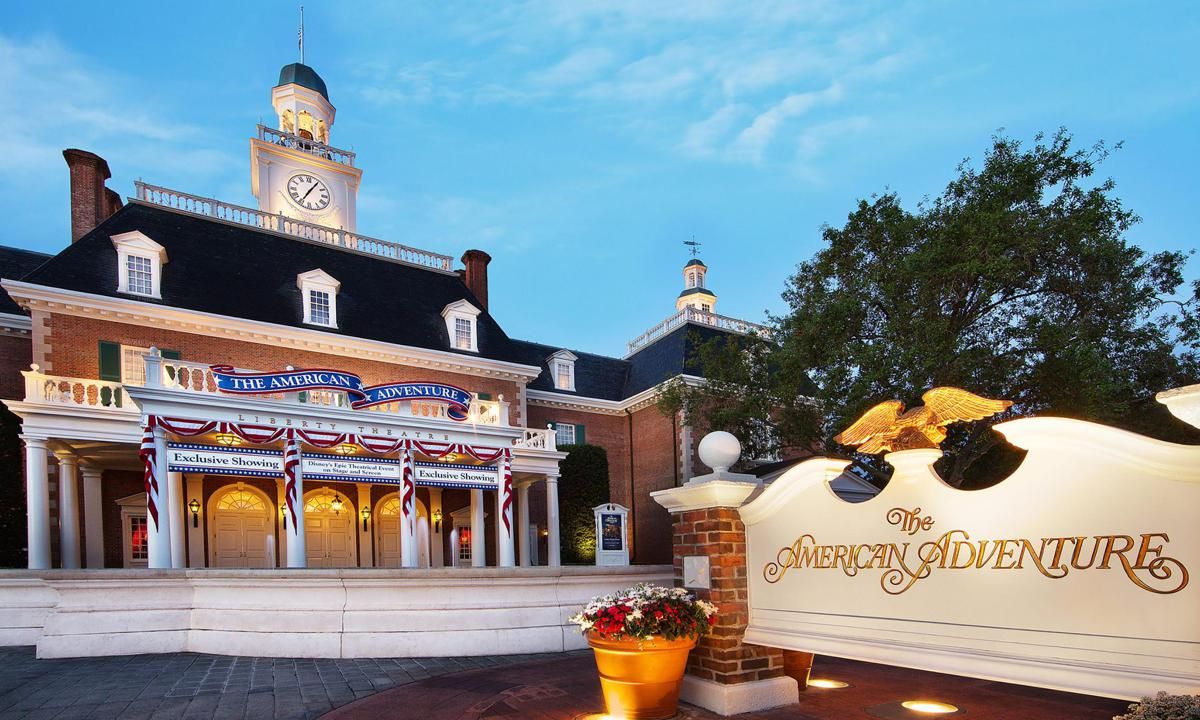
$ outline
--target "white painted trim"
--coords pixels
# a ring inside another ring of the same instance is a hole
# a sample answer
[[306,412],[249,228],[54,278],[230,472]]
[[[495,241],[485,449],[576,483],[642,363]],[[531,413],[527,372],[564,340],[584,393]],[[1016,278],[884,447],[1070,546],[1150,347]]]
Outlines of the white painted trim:
[[[131,231],[111,236],[111,240],[117,252],[117,269],[118,283],[117,292],[137,296],[161,299],[162,267],[168,260],[165,248],[140,231]],[[141,258],[149,261],[151,272],[151,293],[143,293],[130,290],[128,260],[134,257]]]
[[16,314],[0,313],[0,328],[3,328],[28,332],[32,330],[32,319],[28,316]]
[[0,285],[21,304],[44,311],[132,324],[149,324],[180,332],[231,338],[244,341],[382,361],[417,367],[428,367],[457,373],[504,378],[525,383],[541,374],[541,367],[488,359],[464,356],[454,353],[331,334],[315,329],[299,328],[147,303],[125,298],[117,298],[43,286],[12,280],[0,280]]
[[[478,327],[477,318],[482,311],[466,300],[459,300],[445,306],[441,313],[445,321],[449,347],[453,349],[478,352]],[[470,328],[470,346],[466,348],[459,348],[456,344],[456,320],[466,320]]]
[[[337,299],[341,283],[322,269],[318,268],[307,272],[298,274],[297,279],[297,286],[300,290],[303,310],[303,322],[319,327],[338,328]],[[328,323],[317,323],[312,318],[312,307],[310,291],[323,292],[328,296]]]
[[655,491],[649,494],[655,501],[671,513],[677,513],[710,508],[738,508],[745,504],[748,498],[762,487],[760,483],[724,480],[711,480],[705,482],[691,483],[678,487]]
[[797,682],[790,677],[785,676],[763,680],[732,684],[724,684],[702,679],[692,675],[685,675],[680,690],[680,699],[691,704],[704,708],[723,716],[729,716],[799,703],[799,691]]
[[[538,390],[530,388],[526,388],[526,397],[529,404],[537,406],[565,408],[597,413],[616,415],[637,411],[654,403],[661,394],[662,386],[676,378],[671,378],[666,381],[623,400],[617,401],[563,394],[553,391]],[[689,386],[694,387],[704,382],[702,377],[691,375],[677,375]]]

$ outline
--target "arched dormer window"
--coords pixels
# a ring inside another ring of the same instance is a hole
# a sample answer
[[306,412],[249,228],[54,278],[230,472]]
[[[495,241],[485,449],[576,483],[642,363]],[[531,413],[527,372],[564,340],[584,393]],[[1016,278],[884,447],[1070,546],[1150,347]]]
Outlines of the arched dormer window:
[[340,282],[320,269],[317,269],[297,275],[297,285],[301,291],[303,307],[303,323],[323,327],[337,328],[337,295],[340,288]]
[[572,392],[576,391],[575,380],[575,364],[578,357],[566,349],[555,352],[548,357],[548,364],[555,389]]

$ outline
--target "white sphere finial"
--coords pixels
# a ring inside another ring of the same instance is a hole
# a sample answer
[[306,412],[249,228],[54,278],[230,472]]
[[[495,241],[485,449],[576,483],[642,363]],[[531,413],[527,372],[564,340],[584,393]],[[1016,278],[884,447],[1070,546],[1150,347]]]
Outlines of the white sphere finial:
[[701,440],[698,446],[698,453],[701,461],[718,473],[726,472],[739,459],[741,452],[741,445],[738,439],[730,433],[723,431],[716,431],[708,434]]

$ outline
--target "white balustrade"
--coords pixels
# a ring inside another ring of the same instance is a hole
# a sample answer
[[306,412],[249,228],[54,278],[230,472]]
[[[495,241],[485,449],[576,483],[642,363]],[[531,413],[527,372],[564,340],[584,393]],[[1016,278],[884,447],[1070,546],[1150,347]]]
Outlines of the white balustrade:
[[628,357],[644,347],[669,334],[681,326],[689,322],[707,325],[730,332],[746,335],[754,334],[763,337],[769,336],[769,328],[752,322],[701,310],[690,306],[685,306],[683,309],[665,319],[633,340],[627,343],[628,350],[626,356]]
[[551,428],[544,429],[530,428],[524,428],[522,437],[514,440],[514,446],[518,448],[552,451],[557,451],[556,440],[556,432]]
[[429,269],[452,273],[453,257],[346,231],[249,208],[148,184],[138,181],[135,185],[139,201],[197,215],[206,216],[241,225],[245,225],[287,236],[298,237]]
[[354,166],[356,153],[341,149],[291,133],[275,129],[259,124],[258,129],[258,136],[260,140],[292,149],[296,149],[340,164]]
[[90,379],[45,375],[37,364],[32,364],[30,370],[21,372],[25,379],[25,402],[52,405],[61,405],[117,412],[136,413],[136,407],[127,396],[121,383]]

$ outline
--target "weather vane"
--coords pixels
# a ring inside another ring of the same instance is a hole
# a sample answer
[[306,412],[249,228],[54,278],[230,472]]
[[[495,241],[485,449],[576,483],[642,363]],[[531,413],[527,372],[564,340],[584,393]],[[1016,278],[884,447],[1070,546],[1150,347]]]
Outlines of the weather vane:
[[304,64],[304,7],[300,5],[300,22],[298,34],[298,43],[300,59],[300,64]]
[[698,248],[703,244],[695,240],[693,235],[692,239],[683,242],[684,245],[689,247],[690,252],[693,257],[696,257],[698,254]]

